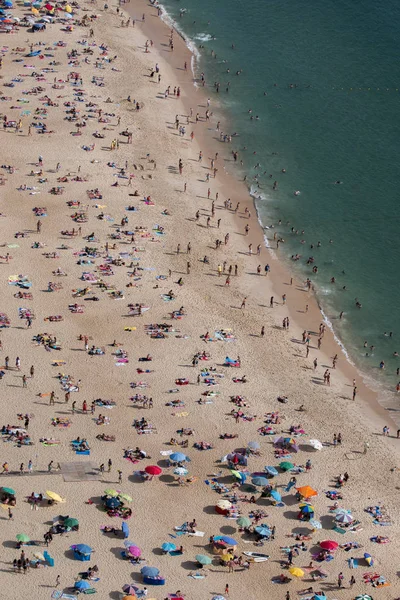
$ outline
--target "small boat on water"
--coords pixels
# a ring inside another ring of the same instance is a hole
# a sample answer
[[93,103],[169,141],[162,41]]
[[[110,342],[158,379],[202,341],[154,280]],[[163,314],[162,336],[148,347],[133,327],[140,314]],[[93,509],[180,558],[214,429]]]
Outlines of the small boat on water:
[[264,562],[268,560],[269,559],[269,555],[261,553],[248,551],[243,552],[243,554],[247,556],[253,560],[255,562]]

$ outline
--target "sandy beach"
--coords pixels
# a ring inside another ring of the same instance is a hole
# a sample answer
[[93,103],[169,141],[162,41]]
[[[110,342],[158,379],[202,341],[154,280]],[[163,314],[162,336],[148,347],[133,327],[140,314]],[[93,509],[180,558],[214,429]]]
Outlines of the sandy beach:
[[[328,600],[354,598],[361,594],[393,600],[399,596],[398,426],[342,354],[328,329],[319,334],[322,318],[312,293],[279,262],[279,249],[267,249],[247,190],[234,174],[233,144],[221,144],[216,126],[220,118],[214,95],[207,107],[207,91],[193,85],[191,55],[183,40],[169,30],[152,7],[138,1],[122,6],[87,3],[73,9],[72,19],[58,10],[59,18],[34,34],[21,20],[32,11],[20,4],[9,11],[20,20],[2,38],[1,97],[2,135],[0,270],[1,299],[2,443],[0,486],[16,493],[2,493],[3,599],[74,597],[80,572],[100,598],[124,598],[123,585],[137,586],[136,597],[210,599],[219,595],[232,599],[309,598],[325,593]],[[295,490],[309,485],[319,494],[312,498],[312,525]],[[142,566],[156,567],[165,580],[163,588],[143,582]],[[79,563],[70,546],[83,543],[94,549],[90,561]],[[141,549],[141,562],[134,562],[123,544],[128,540]],[[321,557],[320,542],[330,540],[340,547]],[[22,553],[33,563],[28,570],[12,566]],[[79,520],[79,527],[64,527],[58,515]],[[268,561],[254,562],[244,552],[268,554]],[[126,519],[106,514],[120,493],[117,509]],[[207,555],[213,562],[201,570],[195,556]],[[232,504],[226,515],[214,508],[222,499]],[[64,502],[48,502],[47,490],[59,494]],[[40,559],[35,569],[36,554],[46,551],[55,562]],[[260,536],[253,528],[265,523],[271,534]],[[168,459],[173,452],[183,452],[191,461]],[[212,536],[229,536],[238,543],[219,543]],[[17,534],[25,534],[29,540],[17,549]],[[234,548],[232,561],[220,563],[229,548]],[[43,537],[53,525],[53,538],[47,547]],[[161,549],[167,541],[177,547],[170,554]],[[236,519],[250,516],[245,532]],[[276,245],[272,229],[266,232],[271,248]],[[150,466],[160,467],[160,473],[149,477]],[[293,566],[303,570],[300,578],[290,572]],[[268,475],[268,481],[256,485],[253,480]],[[87,579],[87,566],[99,567]],[[124,540],[122,522],[130,528]],[[279,467],[285,459],[292,467]]]

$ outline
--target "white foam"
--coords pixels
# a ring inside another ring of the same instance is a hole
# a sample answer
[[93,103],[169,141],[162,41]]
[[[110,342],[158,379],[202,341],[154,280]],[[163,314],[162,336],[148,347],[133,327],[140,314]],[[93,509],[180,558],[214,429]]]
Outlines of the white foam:
[[159,4],[161,10],[162,8],[160,17],[169,27],[174,29],[180,36],[185,42],[188,48],[192,53],[191,65],[191,69],[194,77],[195,77],[196,61],[198,61],[200,57],[200,53],[194,42],[189,38],[187,36],[177,23],[171,16],[162,4]]
[[333,335],[335,341],[338,345],[343,353],[346,357],[347,361],[353,366],[356,366],[350,358],[349,354],[346,348],[339,338],[336,334],[333,327],[332,323],[328,318],[321,306],[319,304],[319,308],[321,312],[323,319],[324,322],[331,331]]
[[195,39],[202,42],[206,42],[214,40],[215,38],[209,34],[203,33],[199,33],[201,34],[197,34],[194,38]]

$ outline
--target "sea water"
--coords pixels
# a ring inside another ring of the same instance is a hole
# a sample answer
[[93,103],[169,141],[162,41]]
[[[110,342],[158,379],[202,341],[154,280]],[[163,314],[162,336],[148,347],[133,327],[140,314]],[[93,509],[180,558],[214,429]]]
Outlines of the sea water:
[[[266,226],[273,224],[278,234],[285,240],[278,252],[304,279],[311,278],[324,314],[355,363],[367,373],[393,389],[400,377],[395,374],[400,362],[392,353],[400,350],[400,315],[398,309],[398,261],[400,246],[398,210],[400,175],[399,147],[400,67],[397,44],[400,37],[400,4],[395,0],[354,2],[349,0],[254,0],[250,2],[243,0],[163,0],[162,5],[197,51],[196,73],[204,72],[206,79],[205,93],[211,98],[211,108],[224,109],[229,120],[229,134],[235,133],[228,150],[237,150],[250,188],[255,194],[260,220]],[[290,256],[300,254],[300,260],[293,262]],[[385,362],[385,370],[378,369],[381,361]],[[318,267],[318,274],[311,272],[314,265]],[[219,94],[213,85],[219,81]],[[306,264],[311,256],[315,262]],[[357,308],[355,298],[363,307]]]

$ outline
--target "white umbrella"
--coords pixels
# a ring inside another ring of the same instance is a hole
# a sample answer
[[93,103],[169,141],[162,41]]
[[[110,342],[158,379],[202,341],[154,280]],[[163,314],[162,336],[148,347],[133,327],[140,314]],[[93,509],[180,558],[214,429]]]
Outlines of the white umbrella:
[[352,515],[349,513],[344,512],[340,512],[335,516],[335,520],[339,523],[347,524],[351,523],[354,519]]
[[309,444],[315,449],[318,450],[322,450],[323,446],[323,445],[320,441],[316,439],[311,439],[313,440],[309,440]]

